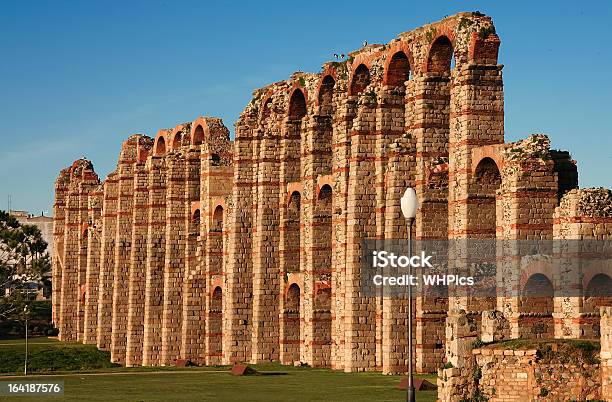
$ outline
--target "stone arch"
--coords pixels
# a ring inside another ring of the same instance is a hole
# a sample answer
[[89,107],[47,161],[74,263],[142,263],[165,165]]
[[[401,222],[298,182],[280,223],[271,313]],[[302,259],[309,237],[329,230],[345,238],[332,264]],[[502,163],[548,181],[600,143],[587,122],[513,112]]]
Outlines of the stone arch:
[[288,184],[287,189],[287,196],[286,201],[287,205],[291,202],[291,198],[293,194],[293,193],[297,193],[301,194],[302,193],[304,188],[301,182],[293,182]]
[[200,209],[196,209],[191,215],[190,221],[189,224],[189,235],[193,236],[197,236],[199,233],[200,221],[201,223]]
[[482,238],[496,238],[497,221],[496,194],[501,185],[501,176],[500,171],[495,161],[489,157],[484,157],[477,165],[474,174],[472,188],[470,193],[479,195],[475,205],[478,209],[479,217],[475,223],[474,233],[478,235]]
[[317,206],[318,210],[325,210],[329,208],[331,211],[332,194],[333,190],[330,184],[325,184],[318,190],[317,197]]
[[199,225],[200,221],[200,210],[198,209],[196,209],[193,213],[192,215],[191,222]]
[[370,84],[371,79],[370,75],[370,71],[366,65],[362,63],[363,64],[359,64],[352,75],[351,82],[349,90],[349,95],[357,95],[364,91],[366,87]]
[[392,55],[385,70],[385,75],[383,83],[390,86],[403,87],[405,86],[405,82],[410,78],[410,63],[408,57],[404,51],[398,51]]
[[475,181],[484,185],[488,185],[491,184],[497,186],[501,185],[501,176],[499,168],[497,164],[493,158],[487,156],[480,160],[475,169],[474,174]]
[[314,232],[315,230],[314,240],[315,244],[313,245],[318,252],[313,257],[314,259],[313,264],[317,267],[317,271],[324,275],[331,275],[333,234],[332,217],[332,187],[326,184],[319,190],[315,207],[314,222]]
[[208,358],[209,364],[221,364],[223,357],[223,324],[223,292],[221,286],[215,286],[211,294],[211,299],[209,312],[208,339]]
[[554,320],[553,316],[554,308],[554,287],[550,278],[543,273],[532,273],[528,278],[520,290],[519,311],[521,315],[519,322],[519,326],[520,336],[527,338],[549,338],[554,336]]
[[180,131],[178,131],[174,134],[172,144],[172,149],[175,150],[181,147],[182,143],[182,137],[183,133]]
[[272,112],[272,96],[267,96],[269,97],[265,98],[262,104],[260,115],[260,121],[262,121],[270,117]]
[[212,218],[213,223],[211,227],[211,231],[221,232],[223,229],[224,209],[222,205],[217,205],[214,210],[213,213],[213,220]]
[[290,98],[288,110],[288,115],[290,120],[301,120],[307,114],[306,99],[304,92],[300,88],[296,88],[292,93]]
[[192,144],[196,146],[198,146],[202,144],[205,140],[205,134],[204,129],[201,124],[197,124],[193,132],[192,139]]
[[584,288],[584,302],[583,300],[584,311],[599,314],[599,307],[604,306],[612,306],[612,278],[607,273],[600,272],[591,277]]
[[329,184],[325,184],[319,189],[315,206],[313,246],[314,250],[312,263],[315,268],[315,279],[313,320],[314,330],[313,354],[317,357],[316,362],[326,362],[330,360],[331,356],[332,323],[331,314],[331,297],[332,291],[331,287],[333,242],[334,236],[332,218],[332,208],[333,190]]
[[328,74],[322,78],[319,86],[317,102],[320,109],[318,113],[322,116],[328,116],[333,115],[334,108],[333,103],[333,99],[334,89],[336,82],[332,75]]
[[287,273],[295,273],[301,271],[301,214],[302,204],[301,193],[297,191],[293,191],[289,195],[285,217],[283,224],[284,230],[283,246],[285,259],[285,268]]
[[301,314],[301,291],[298,283],[291,283],[287,288],[284,297],[284,307],[282,312],[283,318],[283,323],[281,342],[281,350],[282,360],[286,363],[300,360],[301,326],[300,320]]
[[305,129],[304,125],[305,117],[307,113],[307,103],[306,94],[300,87],[294,87],[289,100],[286,111],[287,119],[282,133],[284,138],[281,141],[282,145],[281,150],[282,165],[281,167],[282,175],[281,180],[286,183],[297,182],[301,182],[302,168],[300,161],[302,151],[302,135]]
[[445,35],[440,35],[432,43],[429,49],[427,60],[427,66],[426,71],[429,73],[444,75],[450,75],[452,65],[454,57],[454,47],[449,37]]
[[225,242],[223,229],[224,223],[224,209],[221,205],[217,205],[213,211],[210,223],[208,237],[209,244],[208,248],[209,256],[209,270],[211,274],[222,274],[224,271],[224,266]]
[[160,136],[156,138],[155,149],[155,153],[154,151],[155,156],[164,156],[166,152],[166,143],[165,138],[164,136]]
[[319,107],[318,110],[318,116],[315,116],[315,133],[312,151],[314,155],[314,163],[313,170],[315,175],[327,174],[331,173],[332,163],[333,121],[333,116],[335,112],[335,107],[333,102],[335,83],[333,76],[329,74],[322,78],[320,83],[317,102]]
[[540,273],[535,273],[530,276],[522,287],[522,307],[530,310],[530,312],[547,313],[552,314],[554,306],[553,302],[554,290],[552,282],[547,275]]

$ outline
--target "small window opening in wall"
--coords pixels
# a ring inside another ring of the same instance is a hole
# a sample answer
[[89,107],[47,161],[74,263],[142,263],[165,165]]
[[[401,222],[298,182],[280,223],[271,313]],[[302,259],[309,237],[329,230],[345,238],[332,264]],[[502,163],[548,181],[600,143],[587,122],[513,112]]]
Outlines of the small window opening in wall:
[[212,166],[220,166],[221,164],[221,159],[219,155],[220,154],[213,153],[211,156],[211,162]]

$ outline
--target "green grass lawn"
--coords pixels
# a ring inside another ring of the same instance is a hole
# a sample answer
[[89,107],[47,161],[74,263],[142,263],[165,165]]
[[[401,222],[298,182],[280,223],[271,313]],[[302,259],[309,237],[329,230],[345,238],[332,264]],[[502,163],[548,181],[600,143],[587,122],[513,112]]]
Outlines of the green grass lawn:
[[[405,392],[397,389],[400,376],[385,376],[377,372],[365,373],[345,373],[333,370],[286,366],[272,363],[252,366],[261,374],[249,376],[237,377],[229,374],[229,367],[189,368],[127,368],[114,366],[93,368],[82,373],[66,372],[59,375],[33,375],[8,378],[0,373],[0,381],[35,380],[65,380],[65,393],[63,397],[50,397],[44,399],[53,400],[83,401],[242,401],[405,401]],[[85,349],[85,356],[90,356],[90,347],[78,344],[68,344],[42,338],[34,338],[29,345],[33,353],[38,347],[41,352]],[[23,351],[23,340],[0,341],[0,357],[10,351]],[[417,401],[436,401],[436,391],[417,392]],[[38,401],[43,398],[12,397],[20,401]],[[426,376],[428,380],[435,383],[435,376]],[[93,366],[101,364],[89,361]]]

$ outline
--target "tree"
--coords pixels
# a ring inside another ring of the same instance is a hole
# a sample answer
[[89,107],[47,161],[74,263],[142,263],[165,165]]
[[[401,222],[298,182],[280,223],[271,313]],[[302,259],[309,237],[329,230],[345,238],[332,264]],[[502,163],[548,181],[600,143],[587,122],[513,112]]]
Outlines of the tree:
[[48,274],[51,270],[50,258],[47,250],[47,244],[44,240],[40,231],[35,225],[21,225],[17,219],[4,211],[0,211],[0,321],[18,319],[22,313],[29,297],[29,293],[35,284],[37,289],[42,286],[50,286]]

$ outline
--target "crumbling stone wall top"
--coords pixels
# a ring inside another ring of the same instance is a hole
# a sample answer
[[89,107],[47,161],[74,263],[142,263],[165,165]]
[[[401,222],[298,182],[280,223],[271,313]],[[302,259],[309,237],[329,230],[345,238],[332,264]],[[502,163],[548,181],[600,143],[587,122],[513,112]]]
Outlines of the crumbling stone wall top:
[[603,188],[588,188],[586,189],[574,189],[570,191],[562,198],[561,203],[556,212],[556,218],[573,217],[612,217],[612,190]]
[[[295,90],[301,90],[307,103],[308,114],[317,114],[318,98],[323,79],[329,76],[335,81],[335,92],[353,96],[361,92],[366,93],[376,85],[389,85],[393,79],[393,75],[389,66],[394,55],[402,51],[407,58],[412,76],[422,76],[428,73],[443,73],[443,65],[450,56],[454,56],[456,65],[467,66],[473,63],[496,65],[500,42],[491,18],[478,12],[464,12],[401,34],[386,44],[364,44],[363,48],[347,53],[345,60],[325,62],[320,73],[294,72],[289,79],[268,85],[253,92],[253,97],[242,112],[240,120],[248,118],[263,119],[271,113],[281,116],[288,116],[291,96]],[[369,81],[365,87],[354,85],[359,76],[360,69],[365,69],[369,72]],[[362,97],[361,101],[367,101],[367,97]]]

